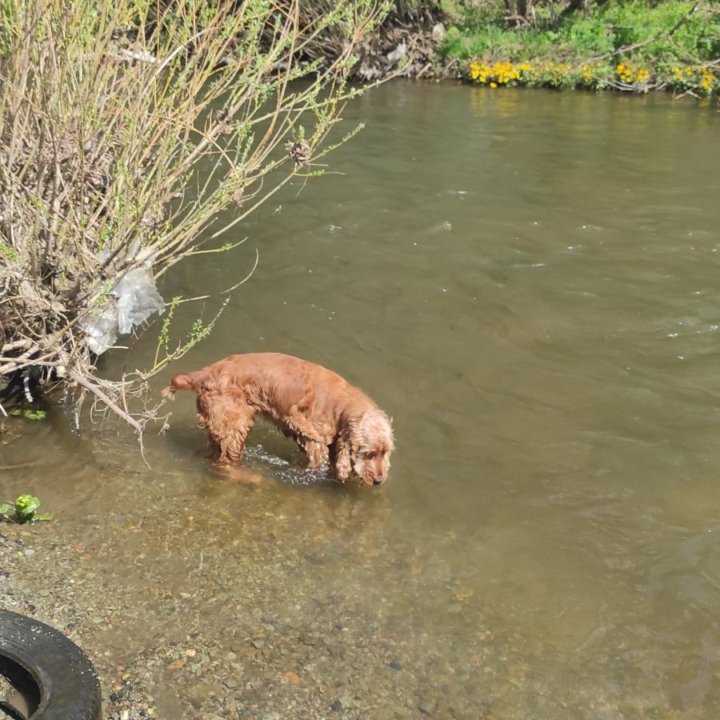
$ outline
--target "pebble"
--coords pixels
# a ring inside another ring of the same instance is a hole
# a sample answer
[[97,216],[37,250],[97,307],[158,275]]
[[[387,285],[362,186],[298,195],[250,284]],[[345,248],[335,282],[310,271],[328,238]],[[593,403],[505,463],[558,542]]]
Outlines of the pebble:
[[301,681],[298,675],[291,671],[284,673],[284,674],[288,681],[292,685],[299,685]]
[[210,695],[212,689],[210,685],[200,682],[196,682],[187,687],[185,691],[192,705],[197,709],[201,708],[207,701]]
[[417,706],[419,711],[425,715],[432,716],[435,712],[437,707],[437,703],[434,699],[430,698],[424,698],[419,701]]

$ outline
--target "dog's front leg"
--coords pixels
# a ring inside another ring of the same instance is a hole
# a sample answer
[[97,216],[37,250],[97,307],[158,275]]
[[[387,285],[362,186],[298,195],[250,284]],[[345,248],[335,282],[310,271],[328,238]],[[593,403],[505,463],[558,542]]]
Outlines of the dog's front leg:
[[321,431],[320,431],[299,405],[292,406],[284,419],[284,423],[291,432],[307,441],[308,443],[312,442],[324,444],[325,438]]
[[335,477],[341,482],[347,481],[353,472],[353,457],[351,444],[342,438],[338,438],[333,446],[332,457],[332,464]]
[[327,446],[323,443],[303,439],[297,443],[307,456],[308,462],[307,469],[316,469],[328,462],[329,455]]

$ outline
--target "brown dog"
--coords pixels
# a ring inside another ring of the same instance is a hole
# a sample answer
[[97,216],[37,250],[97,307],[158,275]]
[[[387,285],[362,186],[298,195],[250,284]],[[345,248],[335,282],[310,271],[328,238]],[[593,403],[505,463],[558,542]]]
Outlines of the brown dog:
[[248,434],[258,413],[270,420],[307,454],[309,468],[316,468],[328,461],[337,479],[344,482],[354,473],[367,485],[381,484],[387,477],[394,443],[390,419],[368,396],[335,373],[319,365],[291,356],[278,353],[254,353],[230,356],[200,370],[174,376],[163,394],[171,398],[176,390],[193,390],[197,395],[198,424],[206,429],[216,458],[215,463],[221,466],[240,461]]

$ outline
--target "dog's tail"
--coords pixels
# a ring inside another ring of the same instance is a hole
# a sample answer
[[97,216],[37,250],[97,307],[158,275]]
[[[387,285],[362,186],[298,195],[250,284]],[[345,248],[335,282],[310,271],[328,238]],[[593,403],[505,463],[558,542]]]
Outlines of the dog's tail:
[[162,396],[168,399],[172,399],[177,390],[196,390],[196,385],[192,376],[188,374],[176,374],[172,378],[169,386],[162,391]]

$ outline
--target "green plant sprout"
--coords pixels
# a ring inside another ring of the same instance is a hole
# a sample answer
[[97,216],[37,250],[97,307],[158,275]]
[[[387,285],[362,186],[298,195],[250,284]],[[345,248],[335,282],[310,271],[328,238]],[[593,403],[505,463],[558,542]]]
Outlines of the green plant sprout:
[[38,421],[45,420],[47,416],[47,412],[43,410],[34,410],[27,408],[24,409],[16,408],[12,410],[8,413],[12,416],[20,417],[21,416],[29,420]]
[[35,496],[27,494],[18,496],[14,503],[5,503],[0,506],[0,515],[4,515],[6,520],[20,524],[49,521],[53,519],[52,514],[46,513],[37,513],[41,501]]

